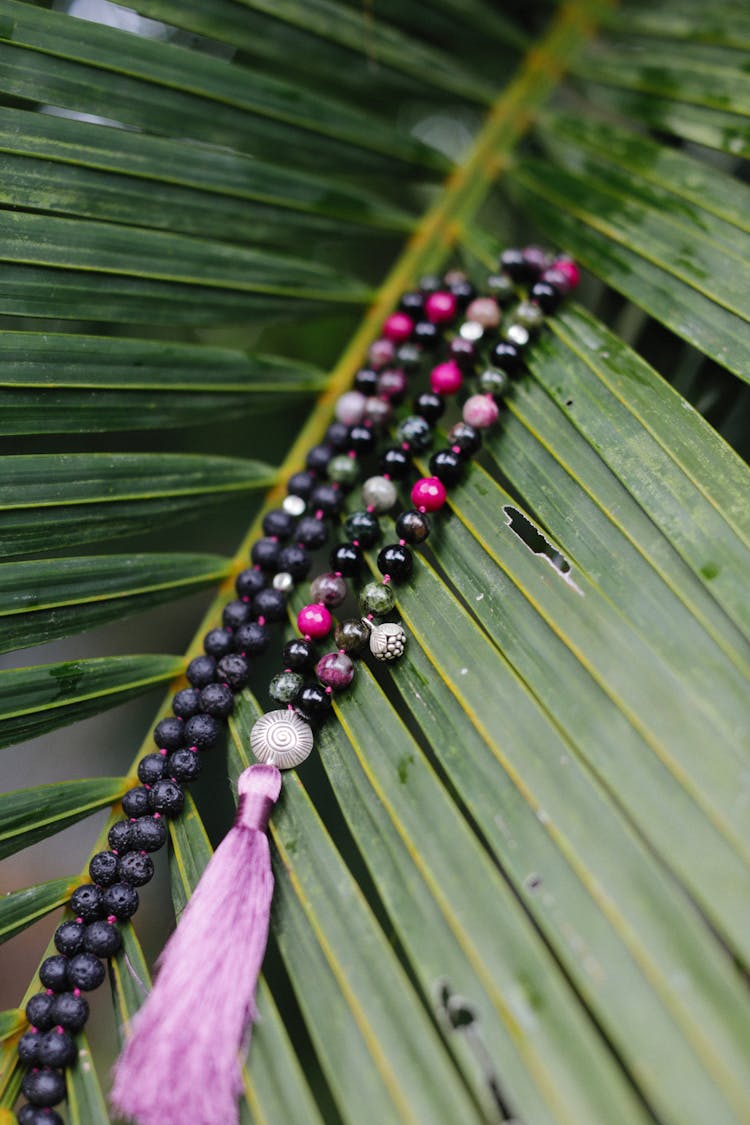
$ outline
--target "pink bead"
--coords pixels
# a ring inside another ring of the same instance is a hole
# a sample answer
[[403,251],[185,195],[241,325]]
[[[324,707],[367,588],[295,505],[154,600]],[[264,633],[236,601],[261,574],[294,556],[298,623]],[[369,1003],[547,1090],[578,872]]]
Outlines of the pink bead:
[[492,297],[479,297],[472,301],[469,305],[466,311],[466,319],[470,321],[474,321],[487,328],[493,328],[498,326],[500,322],[500,311],[497,303]]
[[380,338],[371,344],[368,354],[370,363],[376,370],[385,366],[394,360],[396,351],[394,343],[390,339]]
[[324,655],[318,662],[315,670],[318,677],[323,684],[335,691],[342,690],[350,685],[354,677],[355,669],[353,662],[345,653],[336,652]]
[[468,424],[478,429],[486,429],[495,423],[499,414],[498,406],[490,395],[474,395],[469,398],[464,405],[463,412],[463,420]]
[[407,389],[407,378],[403,370],[399,368],[388,368],[380,373],[377,384],[377,388],[378,394],[389,400],[399,401],[404,395]]
[[430,294],[425,303],[425,312],[428,320],[436,324],[447,323],[455,317],[457,309],[457,302],[455,296],[447,291],[438,291]]
[[554,287],[563,296],[567,295],[571,290],[571,286],[566,273],[554,266],[552,266],[543,272],[541,279]]
[[297,626],[302,635],[317,639],[324,637],[329,633],[332,627],[332,618],[328,609],[320,603],[314,603],[301,608],[297,618]]
[[366,398],[361,392],[353,390],[346,392],[340,396],[335,405],[335,415],[338,420],[348,426],[358,425],[364,417],[366,406]]
[[383,327],[383,334],[389,340],[395,343],[401,343],[408,339],[413,329],[414,325],[412,320],[406,313],[400,312],[396,312],[387,318]]
[[448,395],[455,394],[461,387],[463,380],[461,371],[455,361],[449,360],[433,368],[430,375],[430,383],[432,391],[437,394],[444,394]]
[[441,481],[436,477],[428,477],[417,480],[411,491],[412,502],[417,509],[423,509],[427,511],[435,511],[439,509],[445,504],[447,497],[446,489]]
[[567,258],[558,258],[553,264],[554,268],[566,275],[570,289],[575,289],[580,282],[580,272],[579,268],[573,259]]

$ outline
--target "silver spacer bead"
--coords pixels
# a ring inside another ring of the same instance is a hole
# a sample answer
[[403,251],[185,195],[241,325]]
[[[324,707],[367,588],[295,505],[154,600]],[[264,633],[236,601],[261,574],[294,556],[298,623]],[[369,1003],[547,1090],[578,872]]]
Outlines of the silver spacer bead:
[[285,709],[268,712],[259,718],[252,727],[250,738],[252,753],[259,762],[269,763],[282,770],[292,768],[298,765],[308,757],[313,747],[313,735],[310,726],[293,710]]
[[528,344],[530,337],[530,333],[523,325],[513,323],[505,331],[505,338],[510,342],[519,347],[523,347]]
[[273,588],[283,593],[287,593],[291,592],[294,586],[294,580],[291,574],[287,572],[279,572],[274,575],[272,582]]
[[294,517],[302,516],[306,509],[306,503],[301,497],[290,494],[285,497],[282,503],[283,510],[288,514]]
[[459,333],[462,338],[470,342],[476,342],[482,339],[485,330],[482,324],[476,321],[466,321],[459,327]]
[[361,620],[370,632],[369,645],[371,653],[379,660],[383,662],[389,662],[400,658],[405,651],[407,640],[406,632],[400,624],[389,622],[375,625],[366,617]]

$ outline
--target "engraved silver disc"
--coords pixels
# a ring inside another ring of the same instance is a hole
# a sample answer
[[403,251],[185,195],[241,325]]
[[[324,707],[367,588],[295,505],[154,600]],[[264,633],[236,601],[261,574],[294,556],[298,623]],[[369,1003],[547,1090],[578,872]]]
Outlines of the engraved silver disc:
[[252,752],[258,761],[271,764],[282,770],[293,768],[305,760],[309,755],[313,747],[313,735],[310,726],[293,711],[287,709],[268,712],[256,721],[251,731],[250,739]]

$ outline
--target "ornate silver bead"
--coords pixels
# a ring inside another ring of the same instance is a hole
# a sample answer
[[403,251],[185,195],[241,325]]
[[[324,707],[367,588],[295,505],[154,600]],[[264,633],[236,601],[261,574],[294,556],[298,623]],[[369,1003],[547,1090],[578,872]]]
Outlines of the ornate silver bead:
[[250,741],[253,754],[259,762],[269,763],[282,770],[293,768],[305,760],[309,755],[313,747],[313,736],[311,728],[296,712],[286,709],[268,712],[258,719],[251,730]]
[[369,644],[371,653],[380,661],[389,662],[400,658],[405,650],[407,639],[406,632],[400,624],[389,622],[375,625],[367,618],[362,618],[363,622],[370,632]]

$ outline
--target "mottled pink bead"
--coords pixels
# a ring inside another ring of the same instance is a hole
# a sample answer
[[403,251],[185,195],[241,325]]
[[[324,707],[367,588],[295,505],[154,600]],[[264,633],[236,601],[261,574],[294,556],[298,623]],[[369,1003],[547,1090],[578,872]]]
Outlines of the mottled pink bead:
[[543,272],[542,276],[542,280],[553,286],[561,295],[566,295],[571,291],[571,286],[566,273],[554,266],[553,266]]
[[335,415],[338,420],[348,426],[358,425],[364,417],[366,406],[366,397],[360,391],[350,391],[341,395],[335,404]]
[[407,378],[403,370],[396,368],[389,368],[379,375],[377,386],[378,394],[388,399],[397,401],[405,395],[407,388]]
[[372,426],[379,427],[386,425],[390,420],[392,413],[392,407],[389,402],[375,396],[367,398],[365,414],[365,419],[374,425]]
[[461,370],[453,359],[433,367],[430,376],[430,383],[432,391],[437,394],[451,395],[456,393],[461,387],[463,380]]
[[315,603],[303,607],[298,614],[297,625],[301,635],[318,639],[327,635],[332,627],[332,618],[328,609],[320,603]]
[[429,321],[436,324],[448,323],[455,317],[457,309],[457,302],[455,296],[450,292],[440,290],[429,295],[425,303],[425,313]]
[[534,270],[540,273],[550,265],[551,261],[551,256],[541,247],[534,245],[529,245],[524,248],[522,252],[524,261]]
[[463,420],[468,424],[478,429],[484,429],[493,425],[498,418],[499,410],[491,395],[474,395],[467,400],[463,408]]
[[417,480],[411,491],[412,502],[417,509],[423,509],[427,511],[435,511],[439,509],[445,504],[447,496],[446,490],[442,482],[436,477],[428,477]]
[[390,339],[380,338],[371,345],[368,352],[369,360],[373,368],[379,369],[394,361],[396,351],[394,343]]
[[575,289],[580,282],[580,272],[579,268],[573,259],[567,258],[559,258],[553,263],[553,267],[563,273],[567,278],[570,289]]
[[478,323],[484,327],[489,328],[493,328],[499,325],[501,317],[499,306],[493,298],[487,297],[479,297],[472,301],[469,305],[466,311],[466,319]]
[[323,685],[335,691],[342,690],[350,685],[354,677],[355,668],[352,660],[344,653],[332,653],[325,654],[316,665],[316,674]]
[[406,313],[400,312],[396,312],[387,318],[383,327],[383,334],[389,340],[395,343],[401,343],[408,339],[413,329],[414,325],[412,320]]
[[311,593],[316,603],[332,608],[341,604],[345,599],[347,592],[347,586],[344,578],[331,572],[327,572],[317,576],[311,583]]

